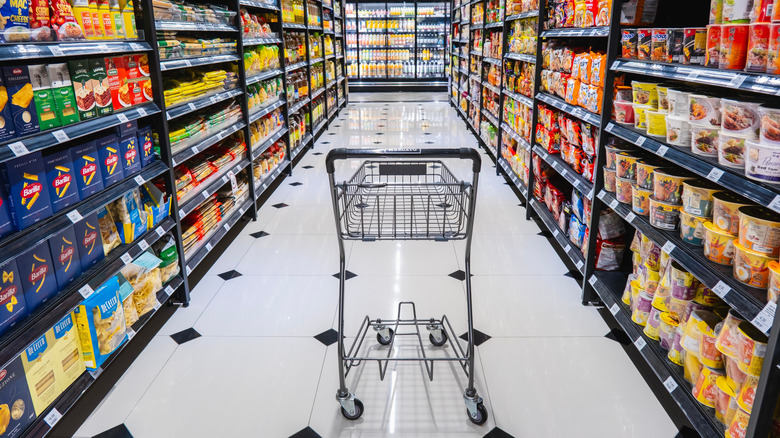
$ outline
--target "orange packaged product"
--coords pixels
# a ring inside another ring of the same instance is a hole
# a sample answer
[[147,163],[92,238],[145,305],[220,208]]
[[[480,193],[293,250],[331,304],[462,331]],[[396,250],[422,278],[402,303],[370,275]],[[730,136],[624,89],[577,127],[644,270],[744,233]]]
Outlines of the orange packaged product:
[[649,26],[654,23],[659,2],[659,0],[628,0],[622,4],[620,25],[629,26]]
[[772,23],[770,27],[767,57],[767,67],[766,72],[769,74],[780,74],[780,23]]
[[767,67],[767,59],[769,40],[770,24],[764,23],[756,23],[750,25],[747,58],[745,67],[745,71],[762,73],[766,71]]
[[740,70],[745,68],[749,35],[750,25],[746,24],[724,24],[721,29],[720,48],[720,56],[719,69]]
[[579,68],[580,80],[584,83],[588,84],[592,84],[592,81],[590,77],[591,73],[592,58],[591,53],[583,53],[580,59],[581,60]]
[[60,41],[66,41],[81,40],[85,39],[83,31],[75,17],[69,3],[65,0],[52,0],[50,5],[52,13],[51,20],[52,28],[56,35],[56,39]]
[[579,81],[572,77],[567,82],[567,86],[565,99],[569,104],[576,105],[576,97],[579,92],[580,85]]
[[587,109],[592,112],[597,114],[601,114],[601,105],[603,97],[603,88],[601,87],[591,85],[590,90]]
[[104,39],[105,35],[104,27],[101,15],[98,9],[97,0],[89,0],[89,7],[91,11],[92,15],[92,20],[93,30],[95,34],[94,39]]
[[587,107],[588,96],[591,86],[587,84],[581,84],[579,90],[577,97],[576,105],[585,108]]
[[591,85],[603,86],[606,71],[606,67],[607,59],[606,54],[592,53],[591,56],[591,68],[590,81]]
[[750,23],[769,23],[771,20],[772,7],[774,0],[753,0],[753,6],[750,13]]
[[706,50],[705,66],[718,68],[720,60],[721,38],[721,25],[717,24],[707,25]]
[[562,61],[561,70],[567,73],[571,73],[574,56],[574,52],[568,48],[563,48],[561,63]]
[[771,17],[771,22],[776,23],[780,22],[780,0],[774,0]]
[[595,26],[610,26],[611,8],[612,0],[599,0],[598,5],[598,9],[595,21]]
[[572,66],[572,71],[571,73],[572,77],[579,78],[580,74],[580,65],[581,61],[582,53],[575,53],[574,58]]

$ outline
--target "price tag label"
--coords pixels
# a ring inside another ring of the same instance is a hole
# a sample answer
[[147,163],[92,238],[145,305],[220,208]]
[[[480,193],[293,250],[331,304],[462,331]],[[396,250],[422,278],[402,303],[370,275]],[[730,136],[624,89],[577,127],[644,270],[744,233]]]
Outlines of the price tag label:
[[700,73],[696,70],[693,70],[687,75],[686,80],[691,81],[692,81],[698,78],[699,74]]
[[139,116],[144,117],[148,114],[144,108],[137,108],[137,113],[138,111]]
[[132,257],[129,253],[124,253],[120,258],[123,262],[126,265],[132,262],[133,258]]
[[593,276],[592,275],[588,281],[591,286],[595,286],[595,285],[597,282],[597,277]]
[[572,246],[568,244],[564,247],[564,251],[568,253],[570,251],[571,247]]
[[239,214],[242,215],[244,214],[245,210],[243,208],[239,208]]
[[231,171],[227,173],[230,180],[232,191],[235,194],[237,192],[238,188],[237,180],[235,174]]
[[613,316],[617,314],[619,311],[619,305],[616,303],[615,303],[610,307],[610,311]]
[[713,289],[712,288],[713,292],[721,298],[725,298],[725,296],[731,289],[730,287],[721,281],[719,281]]
[[127,117],[124,113],[120,113],[116,115],[118,119],[121,123],[126,123],[129,121]]
[[109,52],[110,50],[110,48],[105,44],[98,44],[97,47],[98,50],[102,52]]
[[202,196],[205,198],[203,199],[208,199],[210,195],[209,194],[207,191],[203,191],[202,194]]
[[561,172],[561,175],[564,177],[566,177],[568,173],[568,172],[564,167]]
[[184,60],[184,64],[188,67],[191,67],[192,65],[192,63],[188,60]]
[[[605,127],[605,131],[612,133],[614,126],[611,122]],[[616,62],[618,62],[617,60]]]
[[130,43],[130,46],[132,50],[137,51],[142,51],[146,49],[143,46],[143,45],[136,43]]
[[44,417],[44,420],[49,427],[53,428],[59,421],[62,417],[62,415],[56,408],[52,408],[50,412]]
[[143,177],[144,176],[138,175],[134,178],[134,180],[139,186],[144,184],[145,182],[145,181]]
[[612,65],[611,68],[611,70],[615,70],[619,67],[620,63],[620,61],[619,60],[615,60]]
[[706,178],[714,182],[718,182],[720,178],[724,173],[724,171],[718,168],[714,168],[707,174]]
[[194,104],[192,103],[188,103],[188,106],[191,111],[194,111],[196,108]]
[[139,247],[142,251],[146,251],[149,247],[149,245],[145,240],[141,240],[139,243]]
[[82,296],[85,299],[91,296],[94,292],[94,291],[89,284],[83,286],[83,287],[79,289],[79,292]]
[[70,221],[75,224],[83,219],[82,215],[77,211],[79,210],[74,210],[66,214]]
[[195,147],[192,147],[193,154],[195,154],[199,153],[199,147],[197,146],[193,146]]
[[174,290],[172,287],[172,286],[169,285],[164,288],[164,293],[165,291],[166,295],[170,296],[173,294]]
[[635,347],[639,350],[641,351],[646,345],[646,341],[641,337],[634,342]]
[[557,229],[553,231],[553,236],[557,238],[557,237],[560,233],[558,229]]
[[646,138],[641,136],[636,140],[635,144],[640,147],[645,143],[646,139]]
[[192,271],[192,269],[188,264],[185,269],[186,275],[190,275]]
[[776,212],[780,212],[780,195],[777,195],[769,205],[768,205],[770,209],[774,210]]
[[9,148],[16,157],[17,157],[28,154],[30,152],[29,151],[26,147],[23,142],[19,141],[20,142],[15,142],[8,145]]
[[611,209],[615,209],[618,205],[620,203],[615,199],[613,199],[609,204],[609,206]]
[[163,228],[160,226],[158,226],[155,231],[159,237],[162,237],[165,232]]
[[182,219],[187,215],[185,214],[184,210],[180,209],[178,213],[179,214],[179,218]]
[[678,385],[675,381],[670,375],[663,383],[664,386],[670,394],[671,393],[678,387]]
[[216,138],[217,136],[218,140],[222,140],[223,138],[223,132],[219,132],[218,134],[217,132]]
[[739,74],[737,74],[730,80],[729,85],[729,87],[739,88],[745,81],[747,77],[747,76]]
[[63,51],[59,46],[53,45],[48,47],[52,55],[55,56],[64,56],[64,52]]
[[[552,161],[551,166],[555,169],[559,168],[558,167],[558,166],[557,162]],[[545,158],[547,158],[547,156],[545,153]]]
[[668,151],[668,147],[664,145],[661,145],[656,152],[657,155],[663,157],[664,157],[667,151]]
[[159,300],[155,299],[155,302],[153,307],[155,311],[159,309],[161,306],[161,302],[160,304]]
[[209,241],[205,246],[205,248],[208,250],[206,251],[210,251],[214,248],[213,247]]
[[752,321],[751,320],[752,324],[767,334],[773,323],[777,306],[775,302],[769,301],[766,305]]
[[632,223],[636,217],[636,215],[632,212],[631,212],[626,216],[626,220],[630,223]]
[[663,245],[662,250],[664,252],[671,255],[672,251],[676,248],[675,244],[670,241],[668,241]]
[[56,138],[59,143],[65,142],[70,140],[67,134],[62,130],[57,130],[52,132],[52,135]]
[[227,176],[222,176],[221,181],[222,179],[223,185],[225,182],[226,184],[228,180]]
[[219,101],[220,95],[218,95],[210,97],[210,102],[213,104]]
[[602,192],[601,190],[597,196],[598,198],[599,199],[603,201],[605,196],[606,196],[606,192],[602,190]]
[[230,228],[228,223],[225,223],[223,226],[224,230],[227,232],[228,232]]

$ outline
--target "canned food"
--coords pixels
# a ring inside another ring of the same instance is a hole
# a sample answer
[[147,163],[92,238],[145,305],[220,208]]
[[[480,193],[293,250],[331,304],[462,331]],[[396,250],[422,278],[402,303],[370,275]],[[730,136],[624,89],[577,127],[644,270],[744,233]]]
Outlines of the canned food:
[[709,260],[722,265],[732,265],[732,261],[734,256],[734,246],[735,236],[724,231],[714,226],[712,222],[705,222],[704,226],[705,228],[704,254]]
[[643,216],[649,216],[649,199],[652,195],[652,190],[645,189],[640,187],[636,185],[633,185],[632,190],[632,211],[637,214]]
[[721,103],[720,98],[697,94],[688,94],[689,121],[701,126],[718,127],[721,125]]
[[737,399],[738,406],[749,413],[751,413],[755,398],[759,379],[758,376],[747,376],[747,377],[739,392]]
[[690,123],[687,116],[683,117],[668,115],[666,118],[666,138],[667,142],[673,145],[686,146],[690,145],[691,139]]
[[649,317],[651,306],[652,298],[645,292],[640,292],[638,296],[638,301],[636,306],[632,313],[632,321],[637,324],[641,326],[645,326]]
[[632,204],[632,187],[634,180],[617,177],[616,180],[616,199],[620,202],[626,204]]
[[718,309],[714,309],[710,306],[694,301],[696,300],[691,300],[687,302],[685,310],[681,316],[681,320],[686,321],[689,319],[690,315],[697,311],[704,311],[713,312]]
[[636,151],[633,147],[625,144],[619,143],[608,144],[605,148],[606,152],[606,161],[605,165],[607,169],[616,169],[616,153],[623,151]]
[[621,42],[622,48],[622,57],[630,59],[638,59],[637,48],[637,29],[623,29],[622,32]]
[[[705,321],[714,325],[718,323],[720,319],[717,315],[712,312],[705,310],[696,310],[691,313],[683,329],[683,333],[681,343],[684,349],[691,355],[695,356],[698,358],[702,336],[700,322]],[[681,320],[686,321],[684,316]]]
[[660,307],[656,305],[655,306],[651,306],[651,310],[646,324],[643,332],[647,337],[656,341],[660,339],[660,315],[666,310],[661,302]]
[[652,34],[652,29],[642,28],[637,30],[637,51],[638,59],[645,60],[651,60]]
[[[683,357],[684,365],[684,378],[689,382],[695,387],[702,369],[702,365],[698,360],[697,356],[686,352]],[[685,336],[683,333],[683,338]]]
[[724,355],[724,361],[728,380],[733,384],[737,391],[739,391],[747,378],[747,375],[739,369],[739,349],[740,335],[738,331],[738,327],[733,327],[733,334],[735,345],[734,357]]
[[768,338],[750,323],[744,322],[738,326],[739,340],[739,369],[749,376],[760,376],[761,369],[763,364]]
[[667,62],[667,33],[666,29],[652,29],[651,40],[651,60],[665,62]]
[[681,213],[681,238],[685,241],[693,245],[702,246],[705,236],[704,223],[707,222],[707,218],[693,215],[683,211]]
[[718,163],[727,167],[736,168],[744,168],[745,162],[744,156],[745,156],[746,137],[744,136],[731,134],[723,131],[719,134],[718,147]]
[[697,401],[706,406],[714,409],[717,395],[717,387],[716,382],[719,377],[724,377],[724,371],[704,366],[699,374],[698,378],[692,392]]
[[660,85],[657,88],[658,100],[659,104],[658,109],[660,112],[667,113],[669,112],[668,88],[668,87]]
[[616,190],[616,171],[613,169],[609,169],[604,166],[604,188],[607,192],[614,193]]
[[628,277],[623,293],[621,300],[626,306],[631,306],[632,288],[631,283],[638,280],[638,275],[634,273],[630,273]]
[[659,168],[654,171],[654,179],[653,183],[654,191],[654,198],[661,202],[679,205],[682,200],[682,196],[683,182],[692,179],[687,172],[677,168]]
[[780,216],[767,208],[758,206],[739,207],[739,243],[749,250],[767,255],[773,258],[777,258],[780,253]]
[[718,186],[708,181],[695,180],[694,179],[683,182],[682,202],[684,211],[692,215],[704,217],[711,217],[713,204],[713,195],[721,189]]
[[706,43],[706,52],[704,65],[709,67],[718,68],[720,59],[721,33],[721,24],[712,24],[707,26]]
[[713,194],[713,222],[715,226],[724,232],[735,236],[739,231],[739,209],[742,207],[753,205],[749,200],[729,192],[717,192]]
[[[701,303],[707,306],[713,307],[718,306],[721,302],[720,298],[710,289],[702,283],[698,283],[696,291],[696,296],[694,299],[695,302]],[[725,319],[725,313],[723,316]]]
[[668,230],[676,230],[678,226],[680,209],[679,205],[672,204],[657,200],[655,197],[651,197],[649,203],[650,211],[649,218],[650,224],[656,228]]
[[734,244],[733,275],[735,279],[749,286],[766,289],[768,284],[769,274],[768,263],[774,259],[769,256],[749,249],[743,246],[739,241],[735,241]]
[[728,406],[731,398],[734,398],[736,393],[734,388],[726,377],[720,376],[716,381],[717,390],[716,409],[716,417],[721,423],[725,423],[725,419],[728,411]]
[[744,70],[746,63],[750,26],[747,24],[723,24],[721,31],[721,41],[719,67],[720,69],[739,70]]
[[662,312],[660,316],[659,337],[659,343],[661,347],[666,350],[669,350],[674,340],[674,336],[677,330],[679,323],[679,318],[676,314],[666,311],[668,312]]
[[641,159],[636,162],[636,174],[637,184],[640,188],[652,190],[653,189],[654,173],[655,170],[661,167],[661,166],[652,163]]
[[679,326],[675,333],[674,338],[668,352],[667,357],[671,362],[679,366],[683,366],[683,355],[682,353],[683,349],[680,342],[682,335],[682,331]]
[[723,358],[721,352],[715,347],[716,339],[716,334],[715,330],[716,326],[720,321],[701,321],[699,324],[699,328],[702,333],[698,358],[701,363],[708,367],[720,369],[723,368]]
[[700,125],[692,123],[691,121],[690,126],[692,136],[691,141],[691,149],[694,154],[703,156],[712,157],[717,156],[717,149],[719,142],[720,128],[706,125]]
[[760,117],[759,115],[760,107],[759,103],[745,102],[729,99],[721,99],[722,130],[726,133],[732,135],[740,135],[752,139],[758,138],[760,129]]
[[767,23],[754,23],[750,25],[745,71],[761,73],[766,72],[767,68],[767,59],[769,46],[770,30],[770,25]]
[[771,145],[767,143],[761,143],[750,140],[745,140],[745,173],[748,178],[759,181],[776,184],[780,182],[780,146]]
[[737,407],[737,410],[734,415],[726,432],[725,433],[727,438],[745,438],[748,425],[750,417],[749,413],[748,413],[741,408]]
[[696,281],[693,275],[675,261],[671,262],[671,297],[681,300],[692,300],[696,295]]

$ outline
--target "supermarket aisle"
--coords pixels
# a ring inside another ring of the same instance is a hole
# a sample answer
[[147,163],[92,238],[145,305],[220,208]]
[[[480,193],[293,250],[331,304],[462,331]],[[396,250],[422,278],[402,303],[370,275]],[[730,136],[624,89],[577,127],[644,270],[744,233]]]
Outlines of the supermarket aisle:
[[[355,423],[343,419],[334,397],[338,384],[335,343],[338,255],[323,154],[331,147],[476,147],[476,142],[453,110],[440,95],[381,95],[410,102],[382,102],[365,95],[355,97],[362,102],[351,104],[261,210],[259,220],[248,225],[192,293],[192,305],[178,310],[76,435],[90,437],[110,429],[128,430],[133,437],[285,437],[410,436],[431,437],[482,437],[496,427],[514,437],[673,437],[675,428],[618,343],[603,337],[609,331],[596,310],[579,305],[579,289],[534,222],[524,221],[524,209],[484,154],[472,255],[475,329],[484,334],[476,353],[476,383],[490,415],[487,425],[475,427],[467,418],[462,396],[465,378],[458,367],[437,366],[434,381],[427,380],[422,363],[392,365],[383,382],[372,362],[350,372],[347,385],[365,403],[365,415]],[[420,317],[448,315],[457,333],[466,332],[464,283],[457,276],[463,268],[463,243],[413,242],[347,243],[348,270],[355,275],[347,281],[346,332],[352,337],[364,316],[394,318],[398,301],[415,300]],[[467,177],[468,166],[452,164],[455,174]],[[364,349],[378,349],[371,335]],[[341,166],[341,179],[355,164]],[[416,348],[404,342],[403,351]]]

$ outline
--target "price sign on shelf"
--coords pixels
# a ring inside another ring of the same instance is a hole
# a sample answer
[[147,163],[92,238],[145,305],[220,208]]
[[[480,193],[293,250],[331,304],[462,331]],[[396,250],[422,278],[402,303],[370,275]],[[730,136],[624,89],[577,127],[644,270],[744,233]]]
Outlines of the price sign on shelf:
[[631,213],[627,214],[626,219],[629,223],[632,223],[636,217],[636,216],[633,212],[629,212]]
[[155,299],[155,302],[153,307],[155,311],[159,309],[161,306],[161,302],[160,304],[159,300]]
[[120,113],[118,114],[117,115],[117,119],[122,123],[127,123],[130,121],[124,113]]
[[172,295],[174,291],[172,287],[172,286],[169,285],[165,287],[164,290],[166,294],[166,295],[170,296]]
[[94,291],[91,286],[87,284],[83,286],[83,287],[79,289],[79,292],[83,297],[85,299],[91,296],[94,292]]
[[213,248],[213,247],[209,241],[205,246],[206,250],[210,252]]
[[159,237],[162,237],[165,232],[163,228],[160,226],[158,226],[155,231]]
[[776,212],[780,212],[780,195],[776,195],[772,202],[768,205],[770,209],[774,210]]
[[614,125],[611,122],[606,126],[605,131],[612,133]]
[[731,87],[738,88],[744,83],[748,76],[740,74],[736,74],[729,82],[728,86]]
[[145,181],[143,177],[144,176],[138,175],[134,178],[134,180],[139,186],[144,184],[145,182]]
[[568,253],[570,251],[571,247],[571,245],[567,244],[564,248],[564,252]]
[[731,290],[731,288],[723,282],[719,281],[714,288],[712,288],[713,292],[721,298],[725,298],[726,294]]
[[229,231],[230,227],[228,223],[225,223],[223,226],[224,230],[227,232]]
[[618,205],[620,203],[615,199],[614,199],[609,203],[609,207],[614,210]]
[[137,108],[137,113],[138,111],[139,116],[144,117],[147,115],[146,109],[138,107],[140,108]]
[[[49,427],[52,428],[57,424],[62,417],[62,415],[56,408],[52,408],[50,412],[44,417],[44,420]],[[28,409],[30,408],[29,406]]]
[[126,265],[132,262],[133,258],[132,257],[129,253],[124,253],[120,258],[125,265]]
[[136,51],[140,51],[144,50],[144,49],[143,45],[136,43],[130,43],[130,46],[132,50]]
[[678,385],[674,379],[670,376],[662,383],[669,393],[672,393],[678,386]]
[[616,303],[615,303],[610,307],[610,311],[613,316],[617,314],[619,311],[619,305]]
[[777,305],[771,301],[766,304],[766,305],[757,315],[751,322],[755,326],[767,334],[773,323]]
[[142,251],[146,251],[149,247],[149,245],[145,240],[141,240],[140,242],[139,240],[139,247]]
[[553,236],[557,238],[557,237],[560,233],[558,229],[555,229],[553,232]]
[[597,282],[597,277],[593,276],[591,276],[588,282],[591,286],[595,286],[595,285]]
[[64,56],[64,52],[63,51],[60,47],[56,45],[49,46],[49,48],[52,55],[55,56]]
[[188,106],[191,111],[194,111],[196,108],[194,104],[192,103],[188,103]]
[[190,275],[192,271],[192,269],[188,264],[185,269],[186,275]]
[[664,145],[661,145],[656,152],[657,155],[663,158],[668,150],[668,147]]
[[83,219],[82,215],[77,211],[79,210],[74,210],[66,214],[70,221],[75,224]]
[[59,130],[53,131],[52,134],[57,140],[60,143],[70,140],[69,136],[62,130],[61,129]]
[[636,145],[641,147],[645,142],[646,140],[646,138],[642,136],[639,136],[635,142]]
[[714,182],[718,182],[720,178],[724,173],[724,171],[718,168],[713,167],[706,177],[708,179]]
[[639,337],[634,343],[635,347],[639,350],[641,351],[646,345],[646,341],[641,337]]
[[668,241],[663,245],[662,250],[662,251],[666,252],[666,253],[671,255],[672,252],[676,247],[674,243],[670,241]]
[[15,142],[8,145],[9,148],[14,155],[16,157],[17,157],[28,154],[30,152],[29,151],[26,147],[23,142],[19,141],[20,142]]

